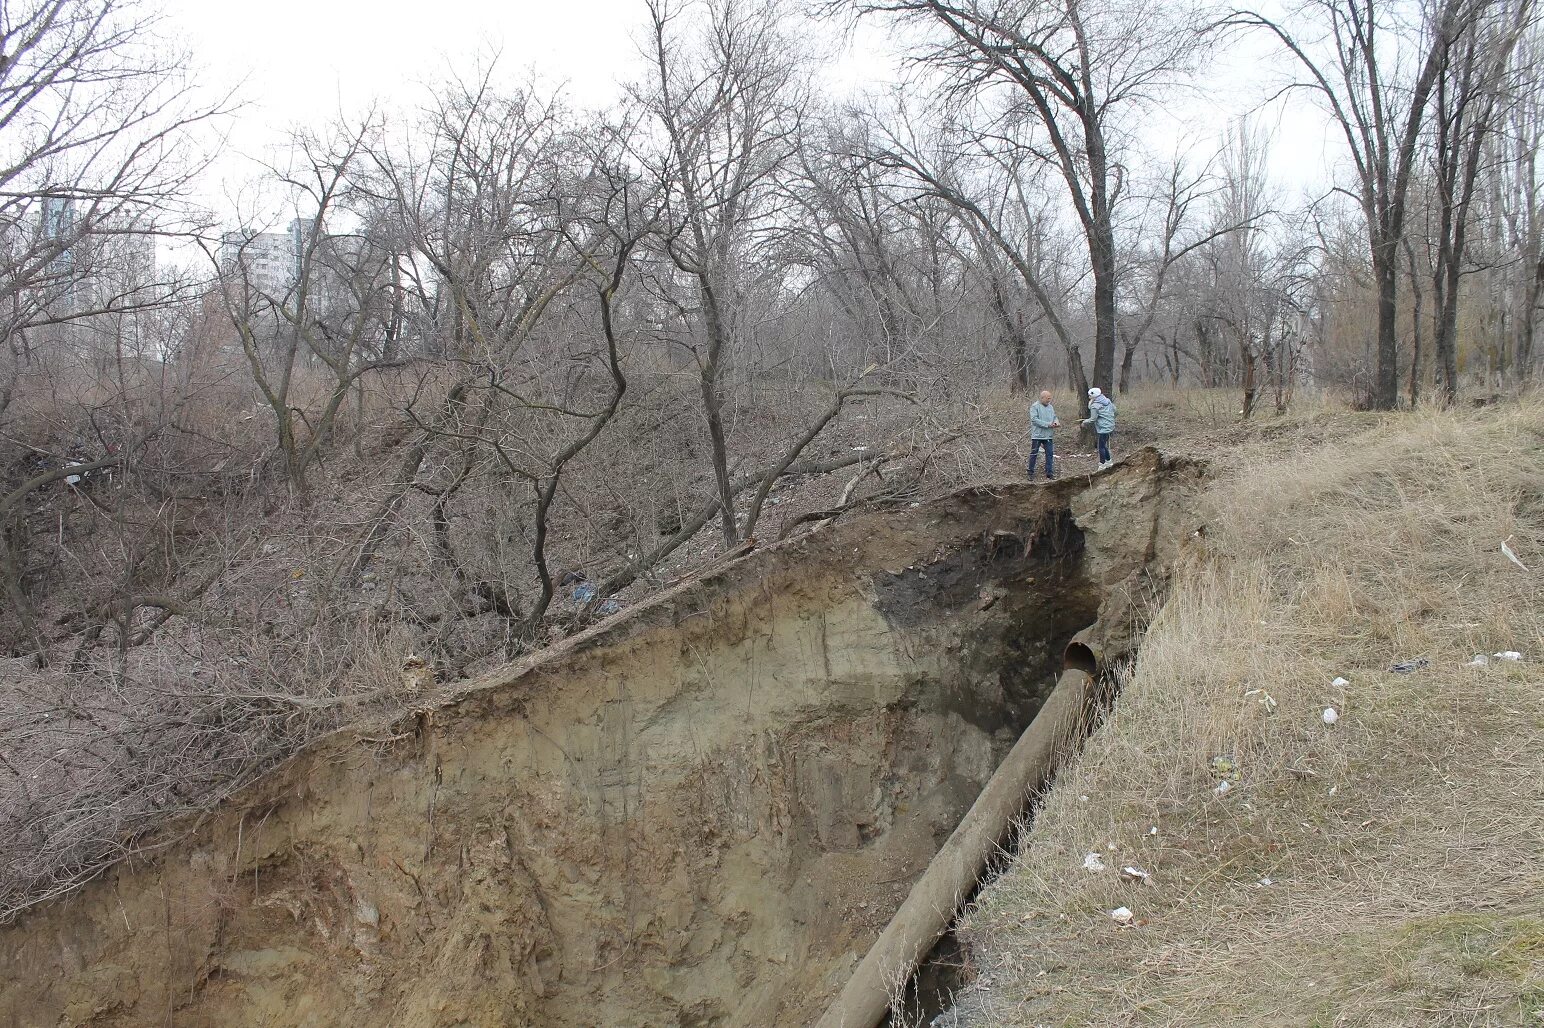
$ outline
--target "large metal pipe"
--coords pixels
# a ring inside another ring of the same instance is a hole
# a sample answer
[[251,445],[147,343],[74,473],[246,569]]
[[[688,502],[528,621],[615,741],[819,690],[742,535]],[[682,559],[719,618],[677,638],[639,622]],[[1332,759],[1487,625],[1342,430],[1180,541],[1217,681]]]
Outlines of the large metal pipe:
[[1063,657],[1063,670],[1083,670],[1091,676],[1097,676],[1101,661],[1098,652],[1086,642],[1075,639],[1065,647]]
[[1044,786],[1056,770],[1075,752],[1088,725],[1088,711],[1093,692],[1091,670],[1069,666],[1061,675],[1053,691],[859,965],[845,987],[817,1023],[817,1028],[872,1028],[886,1015],[892,998],[949,927],[961,904],[970,896],[992,856],[1009,835],[1030,794]]

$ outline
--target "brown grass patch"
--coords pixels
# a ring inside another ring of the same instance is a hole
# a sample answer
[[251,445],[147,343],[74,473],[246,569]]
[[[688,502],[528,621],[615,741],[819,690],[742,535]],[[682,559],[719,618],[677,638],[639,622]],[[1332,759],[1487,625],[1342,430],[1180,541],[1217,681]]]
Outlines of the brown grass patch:
[[[1420,413],[1378,421],[1362,433],[1314,449],[1283,453],[1276,438],[1254,438],[1226,460],[1238,470],[1212,492],[1211,554],[1188,573],[1153,626],[1113,717],[1050,793],[1023,852],[970,913],[964,926],[981,978],[954,1015],[961,1024],[1544,1024],[1544,525],[1544,405],[1532,402],[1482,413]],[[1473,654],[1520,650],[1526,660],[1467,667]],[[1124,904],[1136,914],[1136,927],[1117,928],[1108,912]],[[1128,864],[1151,873],[1149,884],[1123,882],[1116,871]],[[1390,672],[1392,663],[1419,658],[1430,663],[1412,674]],[[1082,857],[1096,850],[1110,870],[1085,872]],[[1504,538],[1530,568],[1524,572],[1501,553]]]

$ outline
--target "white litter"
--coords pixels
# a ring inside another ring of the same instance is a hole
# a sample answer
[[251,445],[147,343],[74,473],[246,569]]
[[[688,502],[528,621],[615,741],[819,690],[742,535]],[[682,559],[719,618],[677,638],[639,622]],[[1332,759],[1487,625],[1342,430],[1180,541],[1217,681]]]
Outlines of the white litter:
[[1107,844],[1107,851],[1114,852],[1117,848],[1116,843],[1110,842],[1112,843]]
[[1151,836],[1155,836],[1159,834],[1158,826],[1155,825],[1150,828],[1149,835]]
[[1226,780],[1222,780],[1213,790],[1216,795],[1220,797],[1225,795],[1232,789],[1232,784]]
[[1272,879],[1268,877],[1265,877],[1259,880],[1258,885],[1262,887],[1267,887],[1274,884]]
[[1082,866],[1084,870],[1091,872],[1100,872],[1107,869],[1097,853],[1091,853],[1086,855]]
[[1501,552],[1512,562],[1521,569],[1527,572],[1528,568],[1511,548],[1506,540],[1503,540],[1500,545]]
[[1150,877],[1149,873],[1134,865],[1126,866],[1121,869],[1121,875],[1125,878],[1135,881],[1144,882]]
[[1132,912],[1129,908],[1122,906],[1110,911],[1110,916],[1117,924],[1128,925],[1132,923],[1134,916]]
[[1259,696],[1258,702],[1266,709],[1267,713],[1273,713],[1278,705],[1276,700],[1271,696],[1267,690],[1262,688],[1249,690],[1245,694],[1246,697]]
[[1334,797],[1338,792],[1338,785],[1331,787],[1328,791],[1328,797]]
[[1341,688],[1348,686],[1351,684],[1348,680],[1343,677],[1337,677],[1331,683],[1332,687]]
[[1321,715],[1323,722],[1327,725],[1334,725],[1338,720],[1338,714],[1334,707],[1326,707]]
[[1492,655],[1497,659],[1507,661],[1519,661],[1523,659],[1522,653],[1515,651],[1502,651]]
[[1489,658],[1482,654],[1476,654],[1467,664],[1468,667],[1480,667],[1487,666],[1489,662]]
[[1079,802],[1088,802],[1089,798],[1087,795],[1079,795]]

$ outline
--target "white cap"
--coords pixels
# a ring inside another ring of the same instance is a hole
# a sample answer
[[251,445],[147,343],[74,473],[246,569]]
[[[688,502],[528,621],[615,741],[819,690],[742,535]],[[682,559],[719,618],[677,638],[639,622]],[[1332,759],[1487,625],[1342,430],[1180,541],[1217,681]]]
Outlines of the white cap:
[[1101,390],[1097,387],[1093,387],[1088,390],[1088,396],[1091,398],[1097,397],[1101,395]]

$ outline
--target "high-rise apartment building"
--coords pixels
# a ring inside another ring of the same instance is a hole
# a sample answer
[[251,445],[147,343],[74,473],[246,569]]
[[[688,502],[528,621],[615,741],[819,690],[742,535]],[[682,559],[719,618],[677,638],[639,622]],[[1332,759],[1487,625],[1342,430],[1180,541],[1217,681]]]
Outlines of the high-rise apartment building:
[[45,243],[63,243],[65,248],[49,262],[52,274],[67,275],[73,270],[74,260],[75,207],[73,198],[48,196],[42,198],[40,213],[40,234]]
[[220,256],[222,269],[229,276],[243,276],[252,289],[275,300],[281,300],[298,282],[308,225],[303,219],[292,219],[286,231],[268,232],[233,231],[222,236]]

